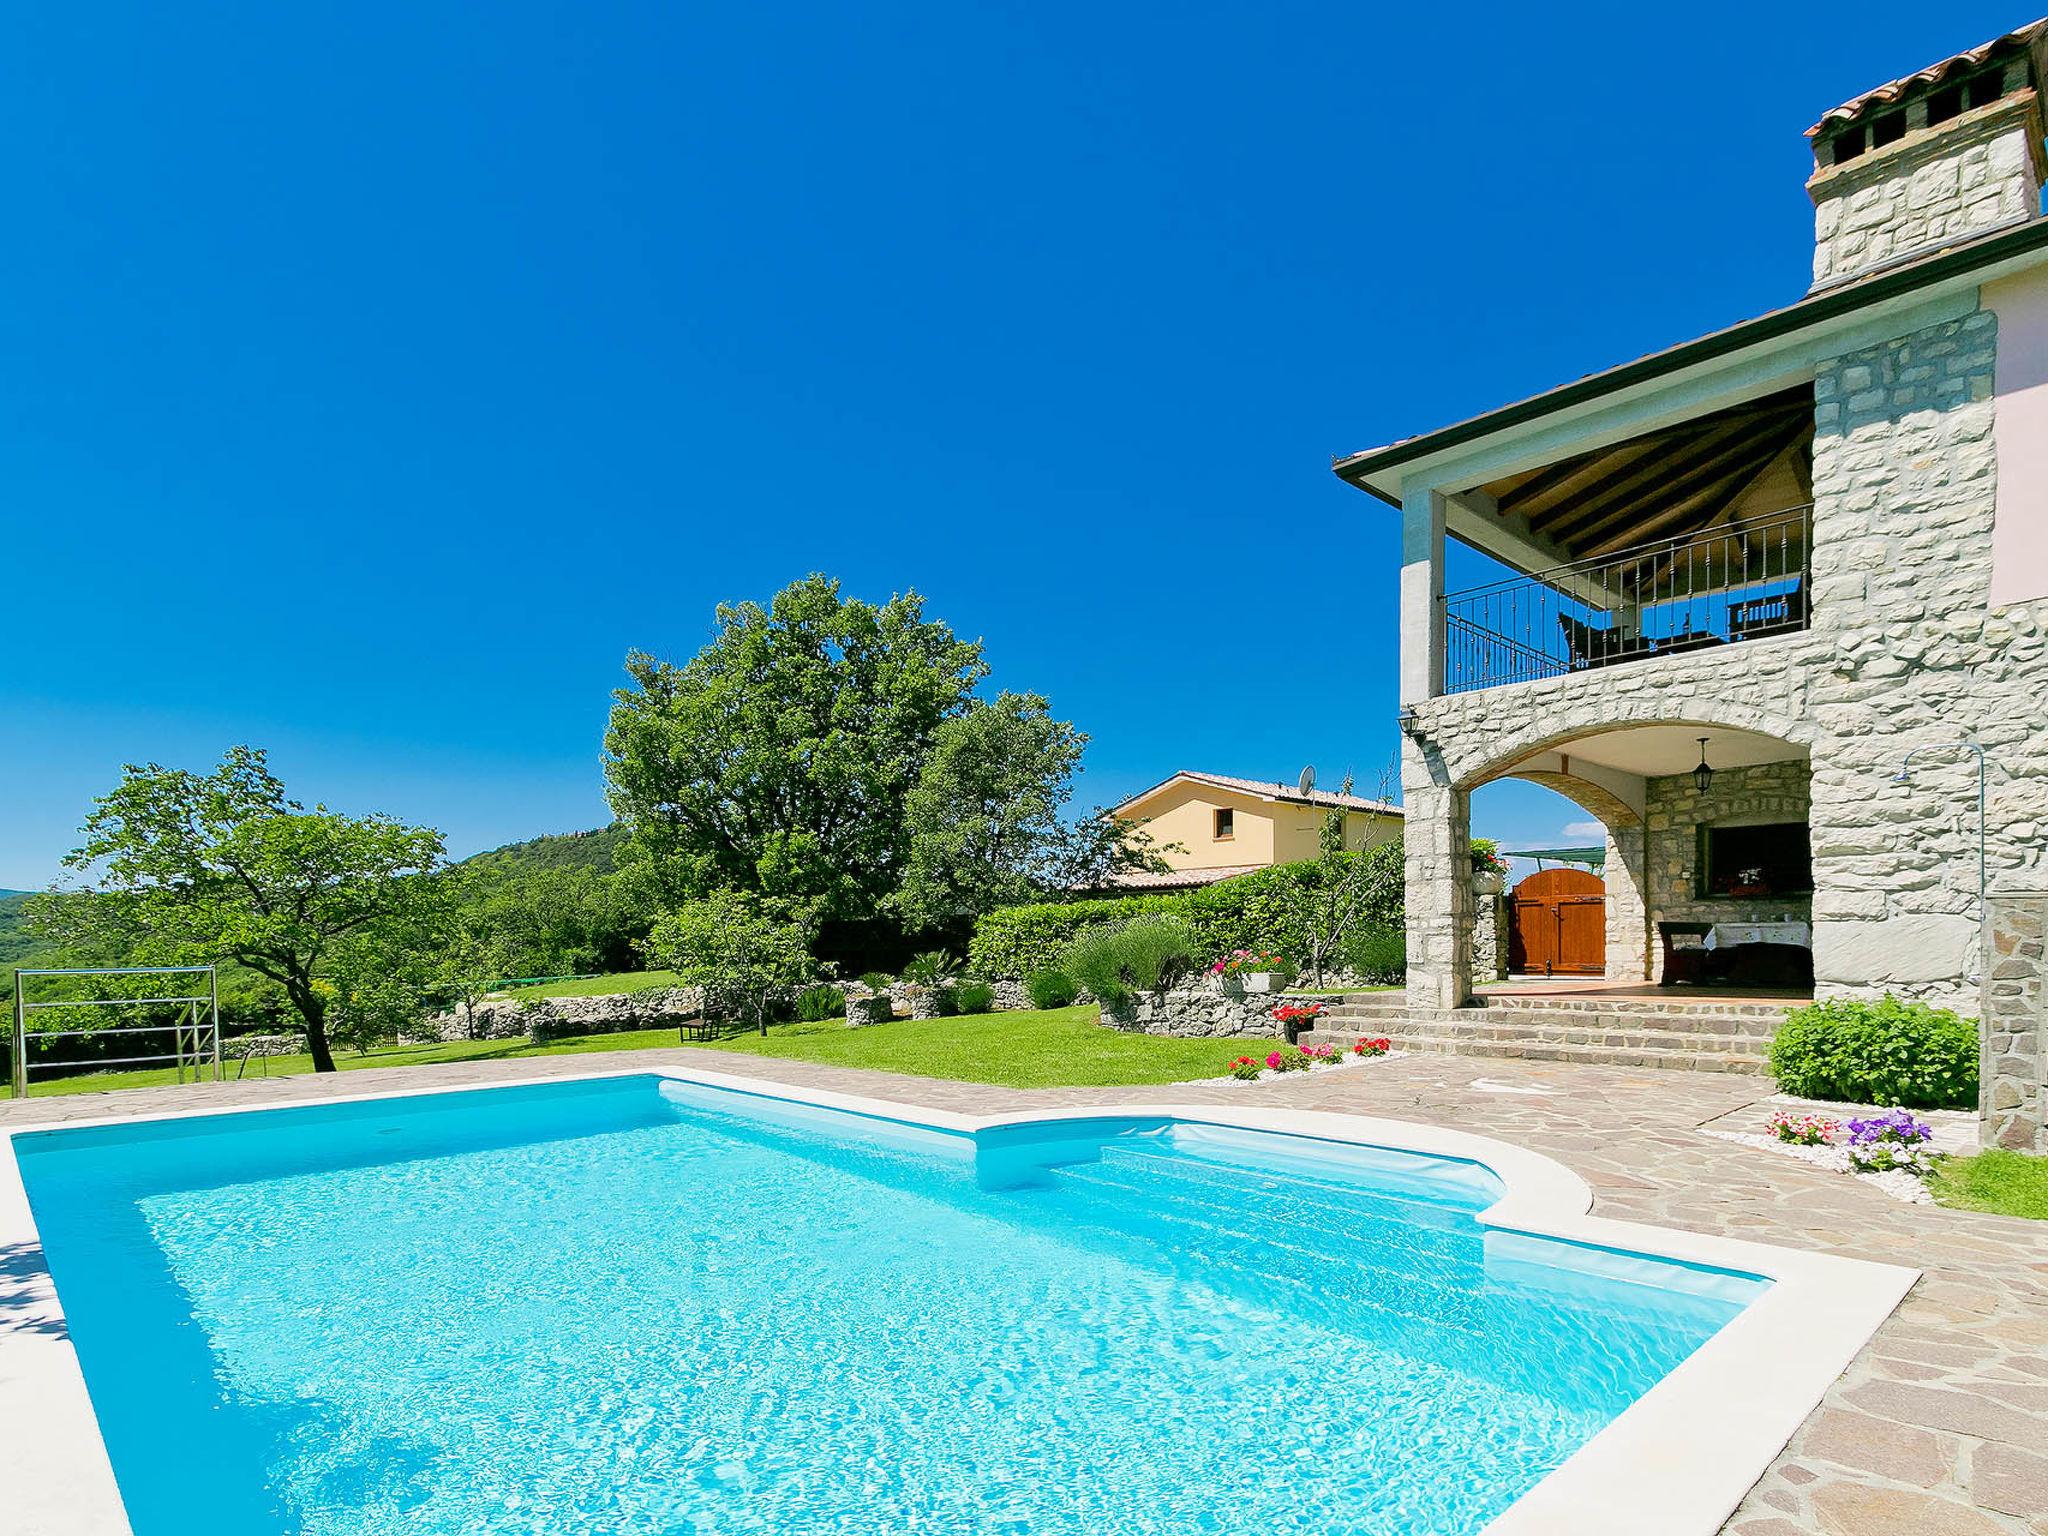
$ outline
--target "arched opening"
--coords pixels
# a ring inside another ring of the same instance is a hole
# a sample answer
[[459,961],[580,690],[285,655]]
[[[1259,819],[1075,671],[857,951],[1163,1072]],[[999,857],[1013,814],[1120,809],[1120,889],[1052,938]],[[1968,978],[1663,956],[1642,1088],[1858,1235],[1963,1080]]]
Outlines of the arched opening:
[[[1810,990],[1813,880],[1809,831],[1811,771],[1805,744],[1749,725],[1746,711],[1743,724],[1672,720],[1604,724],[1569,732],[1533,727],[1519,742],[1499,743],[1489,760],[1466,768],[1445,786],[1443,799],[1460,822],[1470,819],[1473,791],[1510,779],[1554,791],[1585,814],[1572,828],[1601,847],[1603,961],[1592,981],[1616,988],[1691,988],[1770,997]],[[1422,979],[1425,994],[1462,998],[1486,978],[1470,947],[1439,946],[1433,958],[1450,973]]]

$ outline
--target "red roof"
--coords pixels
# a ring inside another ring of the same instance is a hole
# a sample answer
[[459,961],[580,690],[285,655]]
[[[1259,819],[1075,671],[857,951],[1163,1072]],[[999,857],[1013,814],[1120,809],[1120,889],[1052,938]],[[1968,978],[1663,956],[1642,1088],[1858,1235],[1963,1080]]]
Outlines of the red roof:
[[[1834,126],[1853,120],[1868,108],[1892,104],[1917,87],[1939,85],[1951,74],[1968,71],[1989,62],[1995,55],[2029,49],[2041,50],[2048,35],[2048,18],[2043,18],[1967,51],[1938,62],[1915,73],[1863,93],[1828,112],[1806,132],[1809,139]],[[2037,57],[2037,74],[2042,71],[2044,61]]]

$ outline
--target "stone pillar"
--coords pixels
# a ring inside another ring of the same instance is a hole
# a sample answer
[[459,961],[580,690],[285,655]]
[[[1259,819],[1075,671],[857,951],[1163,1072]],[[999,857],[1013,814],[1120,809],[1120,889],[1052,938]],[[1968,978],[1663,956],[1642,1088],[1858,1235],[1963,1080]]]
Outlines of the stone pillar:
[[1984,1144],[2033,1153],[2048,1152],[2048,1012],[2048,892],[1993,894],[1987,904],[1985,942],[1989,960],[1982,986],[1981,1019],[1980,1106]]
[[1476,985],[1503,979],[1508,975],[1508,931],[1505,913],[1505,896],[1487,879],[1476,879],[1473,892],[1474,920],[1471,953],[1472,980]]
[[1441,766],[1432,752],[1411,739],[1404,741],[1404,849],[1407,956],[1407,995],[1410,1005],[1426,1010],[1462,1006],[1470,992],[1472,925],[1472,890],[1469,825],[1469,795],[1437,781]]
[[1605,842],[1606,854],[1602,875],[1605,892],[1605,978],[1615,981],[1643,981],[1650,978],[1652,963],[1646,890],[1646,832],[1642,823],[1634,822],[1624,825],[1608,824]]
[[1404,707],[1435,697],[1443,692],[1445,639],[1444,593],[1444,548],[1447,499],[1441,492],[1430,490],[1409,495],[1403,502],[1400,619],[1399,700]]

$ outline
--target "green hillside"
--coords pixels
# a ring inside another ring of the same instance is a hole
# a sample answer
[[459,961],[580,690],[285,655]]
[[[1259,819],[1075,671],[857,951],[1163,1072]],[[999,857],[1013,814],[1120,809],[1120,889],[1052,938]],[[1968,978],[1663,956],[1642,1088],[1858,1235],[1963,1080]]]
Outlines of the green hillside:
[[617,854],[628,833],[623,826],[615,824],[604,828],[573,833],[546,835],[481,852],[461,861],[464,867],[486,869],[509,874],[546,869],[588,868],[600,874],[612,873],[617,866]]

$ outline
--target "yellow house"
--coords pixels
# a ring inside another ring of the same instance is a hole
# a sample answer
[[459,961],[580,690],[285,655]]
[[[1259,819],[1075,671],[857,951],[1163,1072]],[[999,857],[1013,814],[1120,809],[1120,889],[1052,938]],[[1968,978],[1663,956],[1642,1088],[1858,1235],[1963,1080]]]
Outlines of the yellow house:
[[1172,889],[1206,884],[1258,868],[1316,857],[1323,820],[1333,809],[1344,809],[1346,846],[1357,850],[1400,838],[1403,812],[1398,806],[1360,796],[1320,790],[1305,793],[1294,785],[1183,771],[1126,800],[1110,813],[1139,824],[1158,848],[1171,873],[1122,875],[1115,883],[1121,888]]

